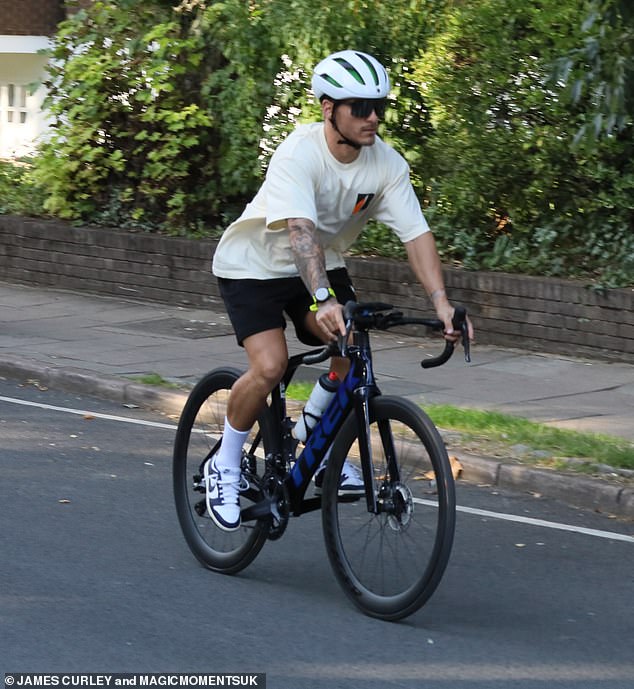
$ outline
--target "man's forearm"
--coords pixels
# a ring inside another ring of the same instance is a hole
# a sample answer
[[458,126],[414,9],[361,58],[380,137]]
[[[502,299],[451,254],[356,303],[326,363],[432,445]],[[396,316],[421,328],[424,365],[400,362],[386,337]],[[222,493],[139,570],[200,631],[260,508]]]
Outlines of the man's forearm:
[[[445,337],[454,341],[458,338],[459,334],[454,334],[452,321],[454,310],[445,292],[442,266],[433,235],[428,232],[405,244],[410,264],[415,274],[430,298],[438,316],[445,324]],[[469,338],[473,339],[474,333],[471,321],[467,319]]]
[[409,262],[417,278],[426,291],[435,306],[439,302],[447,299],[444,289],[444,281],[440,259],[436,247],[434,238],[431,232],[428,232],[405,244],[407,250]]
[[294,218],[287,221],[290,245],[299,274],[311,295],[320,287],[330,287],[326,272],[324,251],[318,239],[314,223],[306,218]]

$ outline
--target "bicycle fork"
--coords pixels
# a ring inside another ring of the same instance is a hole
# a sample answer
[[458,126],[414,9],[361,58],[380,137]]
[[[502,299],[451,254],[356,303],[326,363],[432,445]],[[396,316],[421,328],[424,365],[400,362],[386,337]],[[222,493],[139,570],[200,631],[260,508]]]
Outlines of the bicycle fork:
[[354,406],[359,434],[358,440],[360,453],[362,472],[366,491],[367,510],[374,514],[378,514],[378,506],[377,497],[374,487],[374,468],[373,464],[371,439],[369,402],[370,398],[370,387],[366,385],[356,389],[354,393],[355,406]]
[[[355,392],[355,411],[359,433],[358,438],[363,478],[366,489],[366,499],[368,512],[377,514],[391,510],[391,502],[385,503],[382,488],[375,490],[375,475],[373,453],[373,446],[370,427],[370,411],[369,406],[372,388],[368,386],[358,388]],[[400,477],[392,433],[389,419],[377,421],[381,446],[385,455],[386,475],[380,478],[383,483],[398,484]]]

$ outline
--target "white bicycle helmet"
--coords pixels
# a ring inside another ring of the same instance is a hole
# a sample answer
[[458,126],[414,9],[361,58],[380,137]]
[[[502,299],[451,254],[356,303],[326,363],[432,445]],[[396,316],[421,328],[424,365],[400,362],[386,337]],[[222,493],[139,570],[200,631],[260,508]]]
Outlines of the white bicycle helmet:
[[344,50],[330,55],[316,65],[312,79],[312,87],[315,97],[319,100],[325,96],[335,101],[353,98],[362,98],[379,99],[387,97],[390,89],[389,77],[384,67],[373,57],[365,53],[352,50]]

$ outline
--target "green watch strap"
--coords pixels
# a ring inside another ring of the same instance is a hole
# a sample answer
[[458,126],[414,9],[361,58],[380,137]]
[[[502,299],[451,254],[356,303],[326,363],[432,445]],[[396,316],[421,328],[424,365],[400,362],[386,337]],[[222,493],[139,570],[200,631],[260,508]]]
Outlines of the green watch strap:
[[[314,294],[313,296],[313,304],[309,308],[310,311],[315,312],[317,311],[320,303],[323,303],[329,299],[322,300],[318,303],[317,298]],[[327,298],[335,298],[336,300],[336,295],[333,289],[330,287],[327,289],[329,297]]]

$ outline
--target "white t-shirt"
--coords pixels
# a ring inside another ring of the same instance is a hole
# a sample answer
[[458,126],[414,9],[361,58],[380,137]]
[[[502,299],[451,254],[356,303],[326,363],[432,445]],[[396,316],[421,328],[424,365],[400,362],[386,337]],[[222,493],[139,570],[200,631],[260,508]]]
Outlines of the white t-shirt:
[[315,224],[324,250],[327,270],[344,266],[344,253],[358,236],[369,219],[373,218],[391,227],[404,243],[429,230],[409,178],[409,166],[402,156],[378,138],[372,146],[364,146],[355,162],[345,164],[337,161],[328,148],[325,137],[323,122],[300,126],[277,148],[271,159],[263,185],[239,218],[226,229],[216,249],[213,261],[213,272],[217,277],[266,279],[299,275],[290,248],[286,219],[291,218],[308,218]]

